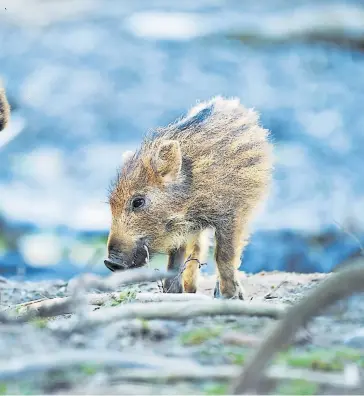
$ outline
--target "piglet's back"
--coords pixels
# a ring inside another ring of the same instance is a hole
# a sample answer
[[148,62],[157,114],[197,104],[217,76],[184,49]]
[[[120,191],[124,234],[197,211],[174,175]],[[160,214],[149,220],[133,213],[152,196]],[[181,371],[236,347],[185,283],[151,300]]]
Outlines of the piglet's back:
[[210,195],[210,200],[215,196],[221,202],[227,202],[235,199],[249,201],[251,205],[255,200],[259,200],[261,196],[270,184],[273,164],[272,151],[273,147],[270,141],[269,131],[260,126],[258,114],[252,109],[246,109],[237,98],[229,99],[218,96],[208,101],[199,103],[190,110],[187,115],[165,128],[160,128],[155,132],[153,140],[175,139],[179,141],[181,147],[182,155],[189,159],[192,171],[192,183],[196,192]]

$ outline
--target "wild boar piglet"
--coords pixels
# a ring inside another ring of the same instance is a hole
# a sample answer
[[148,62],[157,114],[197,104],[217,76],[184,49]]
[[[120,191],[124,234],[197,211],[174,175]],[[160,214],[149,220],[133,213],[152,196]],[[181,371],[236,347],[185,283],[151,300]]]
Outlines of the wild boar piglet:
[[260,126],[258,115],[254,110],[245,108],[238,99],[229,99],[218,96],[208,101],[197,104],[183,117],[167,127],[159,128],[147,134],[138,150],[127,155],[110,190],[109,200],[112,214],[112,222],[107,245],[109,254],[104,264],[112,271],[144,266],[148,257],[156,253],[168,253],[168,269],[176,270],[186,265],[179,280],[165,280],[164,287],[171,293],[196,292],[200,263],[205,260],[208,249],[208,230],[214,230],[215,242],[215,258],[217,269],[217,281],[214,293],[215,297],[243,299],[243,290],[237,276],[243,250],[249,235],[248,227],[257,206],[267,195],[272,175],[272,146],[268,130]]

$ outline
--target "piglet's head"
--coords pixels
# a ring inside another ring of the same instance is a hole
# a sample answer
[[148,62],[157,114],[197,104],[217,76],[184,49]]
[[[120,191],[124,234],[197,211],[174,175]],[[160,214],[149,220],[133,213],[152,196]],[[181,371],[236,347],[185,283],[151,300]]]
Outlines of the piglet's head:
[[133,153],[128,153],[124,158],[124,163],[113,184],[110,191],[109,200],[112,216],[112,222],[107,243],[108,257],[105,261],[105,265],[112,271],[144,266],[150,256],[157,252],[165,253],[171,248],[178,238],[171,230],[171,224],[175,225],[184,218],[183,208],[182,157],[180,146],[177,140],[165,140],[160,142],[146,142],[140,151]]

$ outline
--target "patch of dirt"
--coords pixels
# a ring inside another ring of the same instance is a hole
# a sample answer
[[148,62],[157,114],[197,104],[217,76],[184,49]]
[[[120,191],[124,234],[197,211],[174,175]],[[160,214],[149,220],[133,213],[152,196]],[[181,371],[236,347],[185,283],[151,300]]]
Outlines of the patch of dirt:
[[[241,273],[240,280],[245,290],[245,300],[266,300],[267,298],[276,300],[282,302],[293,302],[303,294],[306,291],[325,278],[327,274],[318,273],[306,274],[290,273],[286,272],[275,271],[271,272],[262,272],[253,275]],[[198,288],[198,292],[211,296],[213,295],[215,285],[216,275],[202,276]]]

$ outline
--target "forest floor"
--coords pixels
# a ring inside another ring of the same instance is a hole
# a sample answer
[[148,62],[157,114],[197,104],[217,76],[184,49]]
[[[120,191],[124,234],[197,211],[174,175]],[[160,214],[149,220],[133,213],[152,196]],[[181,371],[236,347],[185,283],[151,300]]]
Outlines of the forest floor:
[[[141,301],[138,295],[162,295],[158,281],[121,286],[108,293],[92,289],[93,300],[80,310],[63,312],[47,317],[33,319],[24,323],[3,322],[0,326],[0,394],[136,394],[140,395],[159,394],[228,394],[231,382],[241,371],[246,361],[258,346],[269,326],[278,321],[274,316],[261,314],[195,315],[189,318],[186,311],[196,309],[199,303],[214,304],[213,293],[215,277],[202,274],[195,299],[190,301],[168,302],[176,307],[176,313],[169,318],[165,302]],[[276,368],[274,394],[359,394],[358,386],[349,386],[347,368],[354,366],[361,377],[364,366],[364,312],[363,296],[359,295],[338,303],[316,318],[298,334],[293,344],[279,353],[272,363]],[[280,272],[263,273],[251,275],[241,274],[247,303],[263,303],[269,307],[284,304],[293,305],[330,274],[300,274]],[[70,287],[64,281],[16,282],[0,278],[1,310],[7,315],[15,311],[21,316],[27,309],[19,304],[39,299],[45,301],[70,295]],[[119,316],[114,314],[134,305],[147,307],[143,312]],[[103,311],[110,320],[95,316],[91,322],[88,315],[100,315]],[[151,313],[158,303],[156,313]],[[99,300],[94,299],[96,294],[100,296]]]

